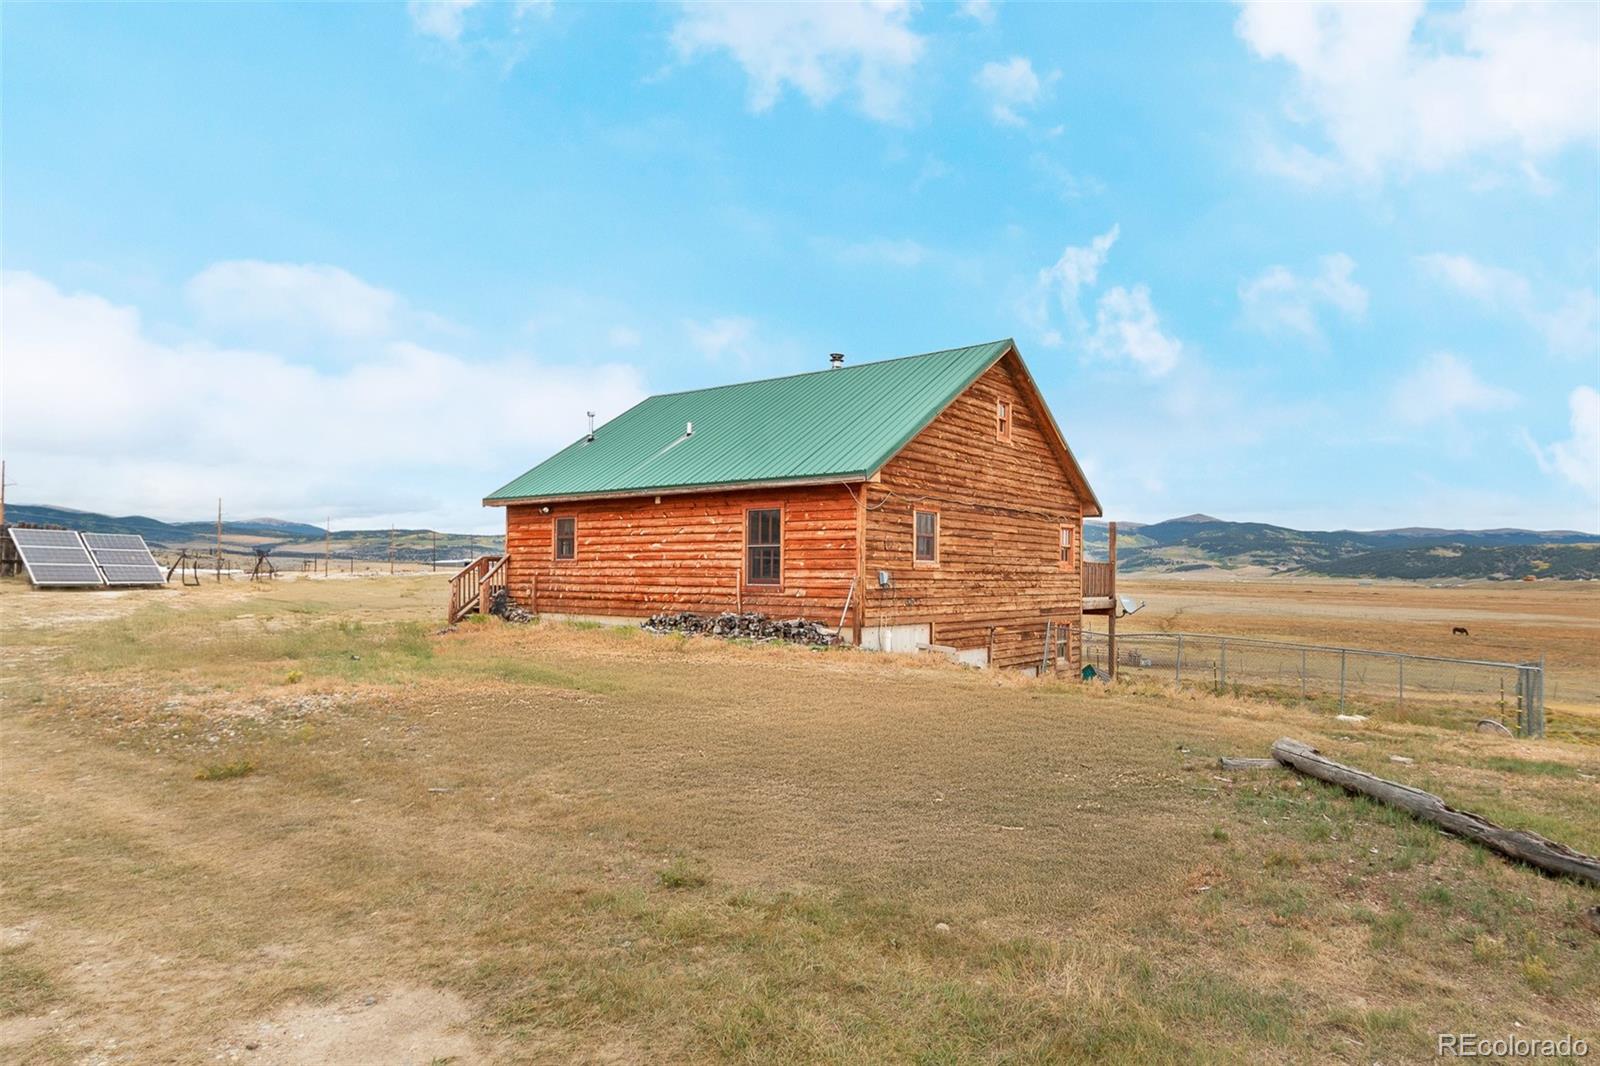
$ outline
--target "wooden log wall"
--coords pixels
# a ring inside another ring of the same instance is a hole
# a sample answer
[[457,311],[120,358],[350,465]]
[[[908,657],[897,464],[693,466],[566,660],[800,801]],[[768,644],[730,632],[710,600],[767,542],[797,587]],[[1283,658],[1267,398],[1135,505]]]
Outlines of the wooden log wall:
[[[1023,380],[1008,357],[989,370],[889,462],[866,490],[866,625],[932,624],[935,643],[966,649],[989,646],[993,666],[1039,665],[1048,621],[1071,624],[1068,660],[1058,668],[1076,670],[1081,664],[1081,590],[1082,508],[1077,492],[1047,438]],[[917,509],[939,512],[938,560],[934,565],[914,560],[914,513]],[[1064,523],[1073,528],[1074,565],[1063,569],[1059,561],[1059,530]],[[1012,426],[1009,441],[998,440],[995,405],[1003,400],[1010,405]],[[890,570],[892,587],[879,589],[876,571]]]
[[[857,498],[843,484],[774,490],[689,494],[603,500],[551,505],[549,515],[533,504],[507,507],[508,589],[517,602],[536,612],[638,618],[662,611],[722,612],[740,609],[837,625],[857,567]],[[745,510],[754,507],[781,507],[784,512],[781,586],[743,584]],[[554,559],[554,519],[566,516],[576,517],[576,559]]]

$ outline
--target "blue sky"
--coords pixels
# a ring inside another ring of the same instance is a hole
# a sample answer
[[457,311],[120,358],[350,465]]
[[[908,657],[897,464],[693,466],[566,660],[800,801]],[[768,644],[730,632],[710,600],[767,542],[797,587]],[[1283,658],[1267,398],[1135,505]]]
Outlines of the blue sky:
[[3,65],[4,444],[14,499],[175,518],[203,517],[222,495],[231,514],[494,531],[502,518],[477,500],[583,431],[587,409],[609,418],[645,394],[823,367],[832,350],[859,362],[1014,335],[1112,518],[1153,520],[1193,511],[1318,528],[1423,525],[1600,528],[1600,156],[1600,9],[1592,6],[1040,5],[577,5],[558,3],[377,5],[7,5],[0,31]]

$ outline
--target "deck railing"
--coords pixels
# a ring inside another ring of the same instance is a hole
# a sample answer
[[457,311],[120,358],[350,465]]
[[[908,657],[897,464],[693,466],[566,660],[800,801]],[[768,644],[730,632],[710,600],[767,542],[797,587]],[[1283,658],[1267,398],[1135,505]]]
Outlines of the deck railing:
[[452,624],[474,611],[487,614],[495,591],[506,586],[506,556],[487,555],[479,557],[452,576],[447,621]]
[[1113,588],[1113,564],[1109,562],[1099,562],[1083,561],[1082,566],[1082,593],[1083,598],[1111,597]]

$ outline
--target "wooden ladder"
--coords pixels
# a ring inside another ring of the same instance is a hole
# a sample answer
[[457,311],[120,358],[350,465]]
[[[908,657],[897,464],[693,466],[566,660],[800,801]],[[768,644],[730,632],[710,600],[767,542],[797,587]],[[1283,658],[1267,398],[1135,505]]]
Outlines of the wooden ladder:
[[473,612],[488,614],[495,591],[506,587],[506,556],[487,555],[478,557],[451,577],[447,622],[452,625]]

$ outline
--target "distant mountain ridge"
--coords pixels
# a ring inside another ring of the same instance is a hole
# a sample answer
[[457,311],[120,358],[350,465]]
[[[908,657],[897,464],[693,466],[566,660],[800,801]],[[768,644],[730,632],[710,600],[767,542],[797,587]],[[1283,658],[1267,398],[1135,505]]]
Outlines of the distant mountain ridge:
[[[1429,580],[1538,577],[1566,579],[1600,579],[1600,534],[1566,530],[1545,531],[1510,528],[1471,530],[1413,527],[1368,531],[1309,531],[1255,522],[1233,522],[1202,514],[1192,514],[1156,523],[1119,522],[1119,569],[1129,572],[1166,573],[1245,569],[1332,576]],[[215,521],[166,522],[143,515],[115,516],[46,505],[7,504],[9,521],[62,526],[89,532],[138,533],[155,549],[209,551],[215,544]],[[224,549],[248,556],[257,547],[269,547],[275,556],[320,558],[325,549],[325,530],[310,524],[266,517],[224,522]],[[405,561],[470,557],[503,551],[503,538],[410,529],[394,531],[396,558]],[[390,530],[337,530],[331,536],[332,553],[339,558],[387,559]],[[1091,556],[1104,558],[1107,542],[1105,522],[1085,522],[1084,543]]]
[[[224,551],[251,556],[257,547],[269,548],[275,557],[320,558],[331,542],[331,553],[339,558],[387,559],[391,530],[338,530],[329,537],[323,527],[268,517],[223,522]],[[60,526],[85,532],[122,533],[141,535],[153,549],[174,553],[182,549],[208,553],[216,544],[215,520],[171,523],[141,515],[114,516],[48,505],[9,504],[5,505],[7,522]],[[421,529],[398,529],[393,531],[396,560],[416,562],[431,559],[436,549],[439,558],[461,558],[502,552],[503,537],[447,533]]]
[[[1510,528],[1471,530],[1414,527],[1368,531],[1309,531],[1255,522],[1231,522],[1198,513],[1151,524],[1119,523],[1119,568],[1131,572],[1176,572],[1220,569],[1263,568],[1268,571],[1378,578],[1459,579],[1541,577],[1579,579],[1600,577],[1600,534],[1563,530],[1544,531]],[[1087,549],[1104,557],[1107,539],[1105,523],[1089,522],[1084,532]]]

